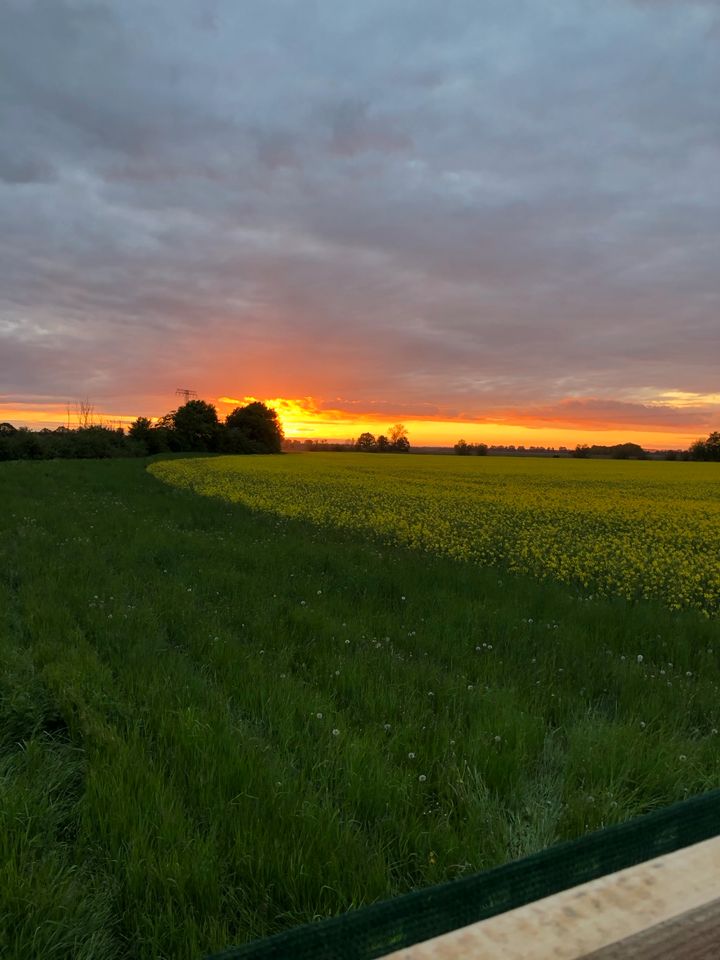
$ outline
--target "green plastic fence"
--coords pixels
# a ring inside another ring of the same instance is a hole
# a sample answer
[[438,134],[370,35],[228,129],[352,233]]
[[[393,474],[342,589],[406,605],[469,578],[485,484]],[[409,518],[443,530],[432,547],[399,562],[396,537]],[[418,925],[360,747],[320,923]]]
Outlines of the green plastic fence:
[[475,875],[414,892],[226,950],[206,960],[372,960],[394,950],[406,947],[586,882],[720,834],[720,790],[715,790],[570,842],[562,843],[523,859]]

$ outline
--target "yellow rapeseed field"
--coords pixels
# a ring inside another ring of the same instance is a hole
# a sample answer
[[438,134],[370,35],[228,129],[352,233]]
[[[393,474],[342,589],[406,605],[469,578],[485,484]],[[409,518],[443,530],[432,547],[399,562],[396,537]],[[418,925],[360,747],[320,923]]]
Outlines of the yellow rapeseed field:
[[695,607],[710,617],[720,613],[720,470],[716,464],[676,462],[645,462],[356,454],[309,453],[272,457],[229,457],[156,462],[150,469],[158,478],[205,495],[218,496],[259,510],[374,534],[412,548],[436,552],[464,560],[581,585],[589,593],[661,599],[673,609]]

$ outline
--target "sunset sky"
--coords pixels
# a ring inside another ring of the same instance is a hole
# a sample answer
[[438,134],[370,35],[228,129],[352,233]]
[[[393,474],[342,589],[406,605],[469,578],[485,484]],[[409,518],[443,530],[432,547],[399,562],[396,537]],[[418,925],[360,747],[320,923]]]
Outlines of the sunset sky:
[[309,0],[2,0],[0,21],[0,420],[38,425],[64,423],[77,401],[87,398],[107,421],[160,415],[177,406],[176,387],[190,387],[224,414],[248,397],[274,402],[289,435],[346,439],[403,421],[414,444],[472,442],[569,445],[634,440],[650,447],[684,447],[720,425],[720,2],[685,0]]

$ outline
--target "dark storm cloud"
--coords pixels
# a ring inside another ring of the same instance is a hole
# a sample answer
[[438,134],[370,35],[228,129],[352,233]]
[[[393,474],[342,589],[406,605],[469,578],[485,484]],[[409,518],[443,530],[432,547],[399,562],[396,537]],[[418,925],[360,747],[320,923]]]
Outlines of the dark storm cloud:
[[0,14],[0,392],[72,397],[92,392],[96,402],[161,404],[185,377],[207,393],[344,396],[368,410],[373,400],[404,411],[490,416],[506,410],[564,410],[570,421],[591,409],[567,402],[629,403],[643,423],[660,415],[644,412],[649,391],[717,392],[720,210],[720,123],[715,96],[720,84],[717,3],[616,0],[592,9],[576,2],[373,0],[360,4],[266,2],[8,0]]

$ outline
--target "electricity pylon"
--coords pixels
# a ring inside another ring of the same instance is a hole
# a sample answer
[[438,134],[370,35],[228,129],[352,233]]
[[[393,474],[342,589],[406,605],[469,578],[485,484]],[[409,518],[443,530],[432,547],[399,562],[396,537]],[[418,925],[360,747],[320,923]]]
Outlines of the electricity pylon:
[[185,388],[176,388],[175,394],[184,398],[186,404],[191,398],[197,398],[198,395],[196,391],[191,389]]

